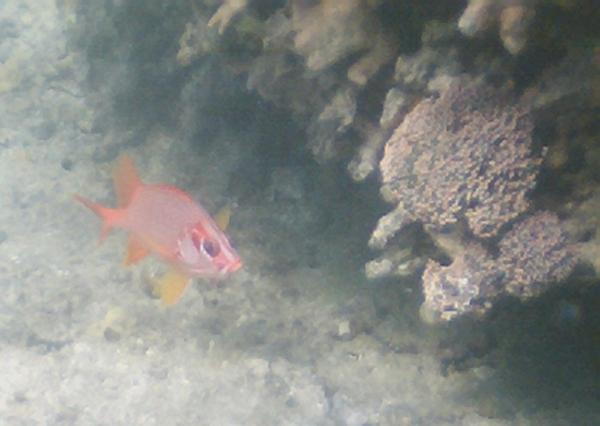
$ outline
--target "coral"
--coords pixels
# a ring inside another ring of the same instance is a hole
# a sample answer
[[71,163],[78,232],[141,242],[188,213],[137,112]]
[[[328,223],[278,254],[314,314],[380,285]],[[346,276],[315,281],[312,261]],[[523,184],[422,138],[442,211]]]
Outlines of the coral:
[[[320,162],[341,158],[360,136],[365,136],[366,146],[358,152],[350,168],[352,176],[359,181],[375,170],[382,147],[389,134],[373,129],[374,118],[363,108],[359,118],[357,101],[381,69],[395,59],[399,45],[397,38],[393,32],[382,25],[381,13],[382,2],[357,0],[340,1],[334,0],[311,1],[297,0],[266,5],[245,0],[221,0],[211,2],[210,9],[215,3],[221,5],[206,24],[206,16],[187,24],[179,42],[178,64],[186,66],[205,53],[225,48],[230,49],[231,39],[242,46],[239,50],[251,53],[242,58],[236,57],[234,63],[239,73],[247,71],[247,87],[273,103],[291,111],[293,119],[308,130],[309,144],[316,159]],[[255,50],[243,47],[246,32],[240,29],[250,15],[258,31],[250,31],[257,42],[253,46]],[[216,46],[212,38],[217,34],[208,27],[218,27],[218,35],[224,35],[224,43]],[[225,34],[228,27],[240,14],[244,15],[235,25],[235,34]],[[201,16],[204,9],[193,7],[195,14]],[[229,57],[232,52],[227,51],[224,56]]]
[[330,160],[336,156],[339,150],[340,140],[339,136],[343,135],[348,129],[353,122],[356,112],[356,98],[355,91],[351,88],[344,88],[335,93],[333,97],[330,101],[324,108],[315,120],[313,120],[308,129],[308,133],[310,137],[309,145],[316,159],[320,161]]
[[[418,17],[399,14],[415,7],[392,7],[391,2],[352,0],[342,2],[334,0],[271,2],[267,5],[245,0],[209,0],[195,14],[217,11],[188,25],[180,41],[179,65],[187,65],[205,53],[216,53],[241,76],[247,75],[246,86],[264,99],[290,112],[293,121],[306,131],[308,146],[319,163],[353,157],[347,167],[352,180],[362,181],[379,169],[382,179],[381,195],[395,207],[390,213],[380,218],[368,245],[385,251],[365,266],[366,275],[372,279],[390,275],[405,276],[425,267],[423,282],[427,310],[445,319],[469,312],[484,313],[499,294],[510,293],[522,298],[535,295],[562,275],[535,262],[535,255],[557,260],[564,272],[571,267],[570,257],[561,252],[561,224],[546,218],[556,235],[533,229],[530,221],[514,224],[530,209],[528,194],[535,184],[543,153],[532,151],[532,114],[572,94],[579,96],[591,78],[590,57],[572,66],[567,60],[536,87],[523,87],[524,79],[514,78],[520,66],[513,61],[498,60],[506,55],[494,49],[481,49],[468,38],[496,28],[507,51],[516,55],[527,46],[528,28],[539,0],[470,0],[457,25],[455,19],[462,6],[452,6],[443,14],[427,11]],[[528,228],[547,246],[523,253],[521,258],[511,258],[511,247],[526,244]],[[514,79],[517,90],[525,89],[526,96],[514,103],[509,90],[482,83],[483,78],[500,84]],[[452,262],[446,265],[427,258],[444,259],[431,254],[430,249],[448,256]],[[424,247],[420,247],[406,230],[417,228]],[[252,32],[255,48],[249,50],[243,42]],[[394,12],[403,25],[389,25],[393,17]],[[251,31],[242,30],[247,20],[255,25]],[[564,77],[567,84],[556,84],[556,75]],[[224,35],[219,43],[209,38]],[[477,79],[462,75],[466,70]],[[422,43],[416,45],[420,31]]]
[[[567,53],[563,59],[545,70],[534,85],[528,89],[524,96],[524,101],[528,102],[533,110],[548,110],[552,108],[567,111],[571,109],[583,111],[587,109],[596,108],[600,102],[600,59],[599,50],[587,49],[574,49]],[[557,115],[553,113],[553,119]]]
[[223,34],[225,30],[229,25],[233,18],[247,7],[247,0],[225,0],[219,8],[210,19],[208,22],[208,27],[218,26],[218,33]]
[[415,91],[421,91],[427,88],[430,81],[442,75],[449,76],[459,75],[460,69],[459,53],[457,47],[459,34],[454,25],[433,21],[425,25],[421,38],[422,46],[420,50],[411,55],[402,55],[397,58],[395,66],[394,79],[401,87]]
[[415,256],[411,249],[405,248],[388,250],[381,257],[368,262],[365,266],[365,275],[370,280],[392,275],[399,276],[407,276],[412,274],[419,268],[423,266],[423,262],[421,258]]
[[586,242],[580,243],[579,247],[580,259],[593,267],[597,275],[600,275],[600,194],[597,183],[593,194],[587,199],[578,205],[572,212],[567,222],[569,235],[573,235],[579,240],[583,240]]
[[565,278],[574,267],[576,259],[576,246],[570,244],[568,234],[556,215],[548,212],[540,212],[517,224],[506,234],[499,244],[500,253],[497,262],[499,267],[505,274],[505,287],[507,292],[523,299],[539,295],[551,284]]
[[432,260],[428,262],[422,276],[425,300],[421,311],[424,319],[447,321],[462,314],[471,313],[481,315],[491,308],[495,299],[502,295],[509,294],[524,300],[539,295],[555,282],[565,279],[575,266],[578,254],[577,246],[571,243],[564,226],[555,214],[545,211],[541,211],[516,224],[498,243],[498,256],[494,259],[483,246],[471,242],[457,255],[449,266],[443,266]]
[[351,177],[356,181],[362,181],[376,169],[385,143],[395,128],[399,126],[405,116],[416,102],[421,93],[427,90],[430,82],[443,76],[450,76],[460,74],[456,49],[450,48],[450,42],[456,38],[457,31],[453,25],[433,21],[425,25],[422,36],[422,48],[417,52],[411,55],[401,55],[396,60],[394,76],[394,86],[386,93],[378,128],[371,127],[366,131],[359,129],[363,143],[350,163],[348,167]]
[[482,314],[492,306],[491,300],[496,297],[502,287],[502,272],[496,269],[494,260],[490,257],[482,246],[472,243],[448,266],[443,266],[432,260],[428,261],[422,276],[425,301],[421,309],[422,316],[447,321],[457,316],[468,313]]
[[216,41],[215,37],[208,28],[206,20],[202,16],[198,16],[195,21],[186,23],[185,30],[179,40],[179,49],[176,55],[176,59],[179,64],[183,66],[188,66],[196,59],[205,54],[213,51]]
[[515,55],[521,52],[527,43],[528,29],[535,15],[535,0],[470,0],[468,5],[459,19],[458,26],[462,33],[468,36],[473,36],[486,31],[498,23],[500,36],[504,46],[511,54]]
[[306,58],[306,65],[309,70],[314,71],[322,70],[353,53],[370,47],[372,35],[369,30],[370,19],[360,0],[349,0],[341,2],[337,0],[324,0],[316,5],[307,7],[305,1],[293,1],[292,25],[295,32],[294,43],[295,51]]
[[382,129],[392,129],[396,127],[400,124],[402,119],[406,114],[410,106],[410,98],[406,93],[406,91],[398,87],[394,87],[387,92],[384,102],[383,110],[379,122]]
[[[381,193],[386,201],[396,204],[395,209],[380,219],[369,241],[371,248],[386,248],[389,239],[411,222],[421,222],[440,250],[453,258],[448,267],[429,259],[422,276],[425,301],[421,311],[423,318],[446,321],[466,313],[481,315],[491,307],[498,296],[508,294],[524,299],[539,295],[554,283],[565,278],[573,268],[578,256],[578,248],[573,245],[563,223],[551,212],[538,212],[519,222],[519,217],[529,209],[528,194],[535,184],[542,157],[533,152],[531,136],[533,125],[528,107],[511,101],[507,91],[461,76],[440,87],[440,96],[423,99],[407,114],[386,143],[380,166],[382,181]],[[367,264],[366,271],[370,279],[387,275],[401,275],[412,254],[397,248],[394,243],[377,259]],[[502,230],[517,221],[508,232]]]
[[359,131],[361,135],[361,140],[365,141],[359,148],[357,153],[348,165],[348,170],[352,179],[356,181],[362,181],[375,170],[379,159],[379,155],[386,141],[386,135],[385,130],[367,122]]
[[375,35],[375,41],[369,51],[350,67],[347,73],[348,80],[360,86],[364,86],[377,72],[382,66],[390,62],[394,59],[397,48],[392,41],[388,39],[387,34],[380,32]]
[[439,229],[465,218],[472,233],[483,238],[494,236],[502,226],[526,210],[529,204],[526,196],[535,183],[540,161],[531,151],[531,133],[533,125],[527,111],[517,105],[510,104],[504,92],[482,83],[468,82],[464,77],[451,83],[437,99],[429,98],[422,101],[411,111],[386,143],[380,166],[383,181],[382,194],[386,200],[397,204],[397,208],[379,221],[369,245],[381,248],[392,235],[408,222],[420,221],[433,229]]

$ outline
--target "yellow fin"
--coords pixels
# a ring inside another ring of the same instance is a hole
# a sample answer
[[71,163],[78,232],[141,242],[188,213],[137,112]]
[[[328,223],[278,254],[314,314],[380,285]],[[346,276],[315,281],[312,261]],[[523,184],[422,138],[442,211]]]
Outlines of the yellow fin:
[[227,205],[218,211],[214,217],[214,220],[217,225],[222,231],[226,230],[229,224],[231,216],[231,207]]
[[187,286],[190,279],[188,276],[175,269],[171,269],[162,277],[154,283],[153,294],[161,299],[165,305],[173,305],[178,302]]
[[138,262],[150,254],[150,253],[134,235],[130,233],[128,240],[127,250],[123,260],[124,265],[128,266],[134,264]]

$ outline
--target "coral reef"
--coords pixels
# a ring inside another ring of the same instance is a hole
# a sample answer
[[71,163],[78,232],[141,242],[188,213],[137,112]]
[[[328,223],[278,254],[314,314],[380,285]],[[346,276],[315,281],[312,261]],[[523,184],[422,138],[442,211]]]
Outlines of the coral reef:
[[[594,54],[568,55],[558,66],[541,69],[537,81],[521,83],[514,64],[498,59],[506,56],[501,49],[471,50],[472,37],[497,29],[506,51],[515,56],[530,45],[532,21],[572,9],[556,4],[551,14],[536,0],[470,0],[464,10],[449,8],[439,16],[435,9],[391,7],[388,2],[352,0],[344,2],[329,0],[261,3],[244,0],[202,1],[193,4],[194,19],[188,22],[180,38],[177,61],[180,66],[201,68],[202,59],[216,52],[246,83],[246,87],[268,102],[289,112],[293,121],[306,131],[307,146],[318,163],[345,160],[350,177],[358,183],[380,170],[383,198],[396,207],[378,220],[368,245],[384,252],[364,266],[367,277],[408,276],[423,268],[425,307],[443,321],[467,312],[484,313],[498,295],[510,293],[522,299],[538,294],[572,268],[575,256],[562,229],[563,225],[550,212],[532,216],[555,233],[539,228],[526,217],[534,207],[529,199],[547,149],[533,148],[534,120],[565,106],[564,99],[580,99],[593,81]],[[568,161],[567,143],[548,143],[552,155],[546,163],[562,169]],[[399,30],[385,21],[390,10],[415,13],[401,18],[407,28]],[[419,248],[423,230],[437,247],[437,255]],[[518,244],[536,240],[542,246],[528,251]],[[451,258],[448,264],[438,263],[440,251]],[[535,257],[554,260],[554,270]],[[411,222],[423,225],[417,230],[406,231]],[[248,40],[259,41],[254,50],[247,48]],[[521,253],[520,258],[511,258],[511,253]]]
[[[356,116],[356,100],[382,68],[394,61],[399,44],[381,23],[376,11],[381,2],[366,2],[361,0],[308,2],[298,0],[290,1],[279,9],[275,4],[263,5],[242,0],[222,1],[209,20],[203,7],[194,6],[195,19],[187,23],[179,41],[178,64],[188,66],[208,53],[218,51],[231,58],[233,50],[240,51],[247,38],[256,37],[260,42],[259,53],[236,63],[236,67],[247,72],[247,87],[278,106],[290,110],[293,118],[308,130],[309,145],[316,159],[322,163],[329,160],[336,160],[363,135],[366,127],[374,127],[374,117]],[[364,162],[376,163],[371,157],[379,155],[381,144],[370,143],[371,149],[361,150],[361,154],[367,158]],[[246,23],[250,19],[253,23],[250,37]],[[363,171],[354,173],[358,178],[368,172],[362,167]],[[257,9],[261,9],[261,18],[256,19]],[[214,40],[217,32],[222,40]],[[204,8],[215,10],[212,4]]]
[[[475,36],[497,26],[506,50],[514,54],[521,52],[528,42],[528,30],[534,16],[543,21],[574,10],[575,6],[554,2],[552,12],[536,16],[537,9],[544,9],[538,0],[470,0],[464,11],[457,5],[410,6],[383,1],[352,0],[343,2],[330,0],[312,1],[292,0],[285,2],[249,2],[245,0],[206,0],[191,3],[195,18],[188,22],[180,38],[177,59],[180,65],[188,66],[208,53],[217,53],[246,79],[248,88],[274,104],[290,111],[292,119],[308,130],[308,145],[319,163],[352,157],[348,164],[349,175],[356,181],[362,181],[377,169],[384,143],[416,102],[440,88],[435,86],[442,80],[463,73],[468,66],[472,75],[493,75],[501,81],[511,79],[511,65],[498,60],[498,51],[485,50],[473,51],[471,41],[461,35]],[[245,48],[249,38],[256,41],[255,51]],[[542,102],[546,91],[540,90],[534,102]],[[245,58],[236,57],[246,49]],[[389,74],[395,59],[395,72]]]

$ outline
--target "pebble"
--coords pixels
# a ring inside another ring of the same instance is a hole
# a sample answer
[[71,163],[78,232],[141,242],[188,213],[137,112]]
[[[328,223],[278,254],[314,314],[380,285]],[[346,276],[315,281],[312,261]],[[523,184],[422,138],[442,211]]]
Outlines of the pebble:
[[342,339],[343,340],[351,340],[353,334],[350,321],[346,320],[342,321],[338,324],[338,338]]

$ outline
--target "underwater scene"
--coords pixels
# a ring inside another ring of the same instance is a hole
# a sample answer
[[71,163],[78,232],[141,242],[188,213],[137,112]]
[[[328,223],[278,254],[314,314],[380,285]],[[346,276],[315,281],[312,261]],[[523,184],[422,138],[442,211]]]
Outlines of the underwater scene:
[[594,0],[2,0],[0,8],[0,425],[202,425],[413,426],[600,425],[600,5]]

